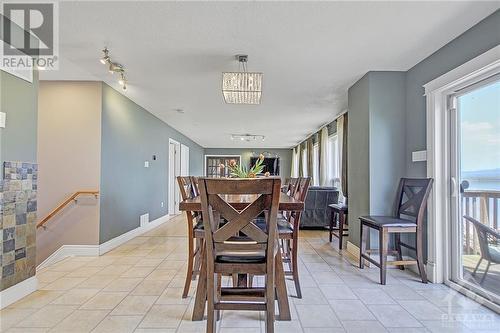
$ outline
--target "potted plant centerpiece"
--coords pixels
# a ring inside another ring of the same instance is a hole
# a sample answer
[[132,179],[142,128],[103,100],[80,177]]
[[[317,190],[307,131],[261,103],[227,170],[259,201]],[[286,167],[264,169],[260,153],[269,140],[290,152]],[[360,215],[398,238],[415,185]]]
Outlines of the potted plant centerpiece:
[[[264,159],[264,155],[260,154],[255,164],[249,169],[243,165],[238,165],[235,160],[230,160],[228,167],[229,169],[229,174],[231,178],[255,178],[262,173],[264,167],[263,163]],[[267,172],[263,175],[267,177],[271,174]],[[224,164],[221,164],[220,167],[225,168]]]

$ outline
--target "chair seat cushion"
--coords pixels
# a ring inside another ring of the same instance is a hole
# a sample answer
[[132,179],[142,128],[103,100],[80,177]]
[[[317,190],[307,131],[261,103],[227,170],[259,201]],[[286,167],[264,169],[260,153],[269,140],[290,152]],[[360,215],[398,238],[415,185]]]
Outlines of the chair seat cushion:
[[216,256],[215,262],[217,263],[238,264],[248,264],[265,263],[266,259],[265,255],[259,253],[251,254],[240,255],[236,253],[234,254],[228,254],[220,255]]
[[385,216],[362,216],[359,218],[362,222],[366,222],[369,224],[380,226],[391,227],[416,227],[417,225],[416,223],[410,220],[393,217]]
[[500,263],[500,245],[489,245],[488,247],[491,259],[496,263]]
[[[277,221],[278,233],[293,233],[293,228],[292,224],[282,217],[278,217]],[[267,226],[265,220],[262,218],[259,218],[255,219],[255,224],[261,229],[265,231]]]

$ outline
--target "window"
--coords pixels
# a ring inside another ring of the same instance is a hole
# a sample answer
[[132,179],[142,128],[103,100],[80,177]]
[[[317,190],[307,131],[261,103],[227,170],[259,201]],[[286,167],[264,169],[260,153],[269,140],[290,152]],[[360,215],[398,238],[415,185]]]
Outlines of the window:
[[319,185],[319,145],[317,142],[313,147],[313,162],[312,179],[314,187]]
[[339,160],[340,160],[338,155],[339,151],[338,146],[338,138],[336,134],[329,136],[327,145],[328,153],[328,157],[327,155],[328,160],[327,165],[328,167],[327,172],[328,186],[338,186],[340,176],[339,172],[340,168],[339,167]]
[[[205,175],[208,177],[229,177],[229,170],[228,166],[231,160],[235,160],[237,164],[240,164],[240,155],[224,156],[215,156],[205,155]],[[224,168],[219,167],[223,163]]]

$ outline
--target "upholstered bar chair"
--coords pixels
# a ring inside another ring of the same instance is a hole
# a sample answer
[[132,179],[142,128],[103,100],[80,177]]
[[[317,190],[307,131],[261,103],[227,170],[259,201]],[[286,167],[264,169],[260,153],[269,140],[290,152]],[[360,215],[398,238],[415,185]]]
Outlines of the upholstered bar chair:
[[[423,238],[425,211],[429,194],[433,183],[433,179],[416,179],[402,178],[398,186],[397,195],[394,206],[394,212],[392,216],[363,216],[359,217],[361,223],[360,228],[360,259],[359,264],[360,268],[364,268],[364,261],[366,260],[380,268],[380,284],[386,285],[386,269],[388,264],[397,265],[404,270],[404,265],[417,264],[421,279],[423,283],[427,283],[427,276],[425,270],[423,258]],[[377,230],[379,235],[379,250],[373,250],[369,249],[370,229]],[[387,260],[389,241],[389,235],[395,234],[395,250],[390,252],[397,255],[397,260],[389,262]],[[414,233],[416,236],[416,245],[412,246],[402,242],[400,235],[403,233]],[[402,253],[402,246],[416,252],[416,260],[403,260]],[[369,255],[376,252],[379,254],[379,262],[376,261]]]

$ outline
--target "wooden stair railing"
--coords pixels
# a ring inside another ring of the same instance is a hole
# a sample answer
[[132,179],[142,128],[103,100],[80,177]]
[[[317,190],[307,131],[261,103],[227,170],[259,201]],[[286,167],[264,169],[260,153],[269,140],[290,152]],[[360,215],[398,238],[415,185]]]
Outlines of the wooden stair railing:
[[56,208],[49,214],[47,216],[37,223],[36,227],[38,228],[42,227],[46,228],[43,226],[53,217],[67,205],[72,201],[76,200],[77,197],[81,195],[93,195],[97,198],[99,191],[78,191],[74,193],[67,199]]

